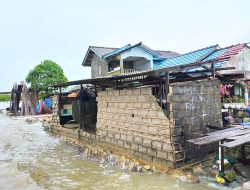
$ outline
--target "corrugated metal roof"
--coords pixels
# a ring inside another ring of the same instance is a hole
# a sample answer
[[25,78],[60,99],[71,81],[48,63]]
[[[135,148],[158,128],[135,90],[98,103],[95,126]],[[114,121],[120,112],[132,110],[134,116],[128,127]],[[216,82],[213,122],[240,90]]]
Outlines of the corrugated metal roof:
[[154,69],[158,69],[166,67],[171,67],[180,65],[184,65],[197,62],[197,61],[201,60],[205,56],[210,53],[211,53],[218,48],[218,45],[214,45],[209,47],[204,48],[194,51],[178,56],[171,58],[168,59],[160,64],[154,66]]
[[235,45],[219,49],[214,52],[203,60],[203,61],[207,61],[215,59],[219,60],[222,59],[229,58],[233,56],[238,54],[245,46],[246,48],[246,44],[239,44]]

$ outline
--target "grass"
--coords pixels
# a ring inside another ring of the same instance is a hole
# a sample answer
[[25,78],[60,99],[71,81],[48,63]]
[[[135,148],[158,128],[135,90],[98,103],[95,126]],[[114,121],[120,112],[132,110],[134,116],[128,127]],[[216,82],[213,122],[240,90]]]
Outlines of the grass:
[[11,100],[11,95],[9,94],[0,94],[0,102],[12,101]]

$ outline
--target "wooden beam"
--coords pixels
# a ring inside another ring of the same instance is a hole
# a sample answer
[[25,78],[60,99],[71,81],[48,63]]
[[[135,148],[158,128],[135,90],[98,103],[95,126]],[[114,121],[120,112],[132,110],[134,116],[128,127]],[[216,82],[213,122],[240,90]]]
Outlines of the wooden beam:
[[219,143],[219,170],[223,175],[224,173],[224,147],[220,146],[223,144],[223,140],[220,140]]
[[166,95],[165,99],[166,97],[167,111],[167,115],[165,116],[169,117],[170,113],[170,103],[168,102],[169,88],[169,72],[166,72],[165,77],[165,87]]
[[215,67],[213,62],[211,65],[212,77],[215,78]]
[[163,88],[162,82],[162,78],[160,78],[159,85],[159,95],[160,105],[162,108],[162,86]]
[[246,158],[245,147],[245,143],[241,145],[241,160],[244,165],[246,162]]

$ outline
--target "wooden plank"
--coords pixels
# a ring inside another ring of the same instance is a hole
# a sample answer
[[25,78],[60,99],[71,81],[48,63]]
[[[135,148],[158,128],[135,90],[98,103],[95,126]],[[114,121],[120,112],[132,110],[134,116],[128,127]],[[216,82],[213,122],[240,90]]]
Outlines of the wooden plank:
[[[221,134],[228,134],[228,132],[234,131],[238,131],[239,129],[234,128],[236,129],[226,131],[222,130],[206,134],[206,136],[197,138],[196,139],[192,139],[188,140],[188,141],[193,143],[209,139],[210,138],[216,137],[217,136],[221,136]],[[228,137],[230,137],[229,135]]]
[[227,148],[231,148],[236,146],[241,145],[245,143],[250,142],[250,139],[248,138],[243,138],[229,142],[225,143],[222,145],[220,145]]
[[222,133],[234,130],[239,129],[243,129],[245,128],[234,127],[230,127],[232,128],[227,128],[219,131],[211,132],[205,135],[209,136],[219,134],[220,135]]
[[227,138],[227,140],[237,140],[243,138],[249,138],[250,140],[250,133],[248,133],[243,135],[237,136],[235,136]]
[[239,130],[235,130],[223,133],[219,135],[214,135],[203,137],[196,139],[193,140],[197,140],[193,143],[197,145],[202,145],[211,143],[221,140],[226,139],[230,137],[235,136],[242,135],[250,132],[250,129],[244,130],[237,129]]

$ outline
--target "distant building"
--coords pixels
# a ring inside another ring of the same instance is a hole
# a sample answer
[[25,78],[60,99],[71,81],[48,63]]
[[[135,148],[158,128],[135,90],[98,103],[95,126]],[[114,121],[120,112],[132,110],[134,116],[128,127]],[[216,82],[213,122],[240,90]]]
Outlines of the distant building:
[[141,42],[134,45],[130,45],[130,44],[120,48],[111,48],[103,47],[89,46],[88,50],[83,61],[82,65],[91,67],[91,74],[92,78],[103,76],[112,75],[133,73],[142,71],[153,70],[155,65],[162,64],[165,60],[175,56],[180,55],[178,53],[170,51],[163,51],[153,50],[148,47]]

